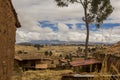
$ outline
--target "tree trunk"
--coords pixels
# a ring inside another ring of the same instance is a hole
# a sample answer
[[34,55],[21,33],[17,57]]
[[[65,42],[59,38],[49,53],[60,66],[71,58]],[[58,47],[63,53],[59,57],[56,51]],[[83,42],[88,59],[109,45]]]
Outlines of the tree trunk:
[[85,4],[84,9],[85,20],[86,32],[87,32],[86,36],[85,49],[85,59],[88,59],[88,49],[89,37],[89,25],[87,17],[88,16],[87,13],[87,5],[88,1],[86,0],[85,0]]
[[89,25],[90,24],[86,23],[86,27],[87,31],[86,37],[85,48],[85,59],[89,58],[88,57],[88,49],[89,37]]

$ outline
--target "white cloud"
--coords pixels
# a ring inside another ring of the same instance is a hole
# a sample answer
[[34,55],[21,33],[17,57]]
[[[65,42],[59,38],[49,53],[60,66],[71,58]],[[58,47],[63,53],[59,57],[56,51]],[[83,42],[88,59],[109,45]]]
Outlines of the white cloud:
[[[54,1],[54,0],[17,0],[12,0],[16,10],[18,14],[18,16],[22,26],[21,28],[17,30],[16,41],[19,42],[24,42],[32,40],[56,40],[56,39],[64,41],[85,41],[86,31],[85,32],[85,27],[83,24],[82,27],[83,29],[82,30],[78,30],[76,26],[75,27],[75,23],[82,23],[81,17],[83,16],[83,10],[81,6],[82,5],[76,4],[72,4],[68,7],[61,8],[57,7],[55,2]],[[112,33],[113,34],[109,35],[111,33],[111,29],[105,29],[101,30],[101,29],[97,31],[91,31],[90,34],[90,41],[93,42],[102,42],[100,41],[109,42],[116,42],[120,40],[120,35],[119,37],[120,31],[120,26],[119,26],[112,29]],[[115,8],[114,11],[109,18],[111,19],[106,21],[104,22],[106,23],[120,23],[120,15],[119,17],[120,11],[120,4],[119,6],[120,0],[111,0],[111,2],[114,8]],[[59,23],[58,24],[58,32],[54,32],[51,28],[48,27],[42,28],[40,24],[38,24],[38,21],[42,21],[43,20],[48,20]],[[74,25],[73,27],[72,25],[72,29],[71,31],[65,23],[70,23]]]
[[69,32],[69,29],[67,25],[62,23],[58,23],[58,25],[57,25],[60,32],[65,32],[65,33]]

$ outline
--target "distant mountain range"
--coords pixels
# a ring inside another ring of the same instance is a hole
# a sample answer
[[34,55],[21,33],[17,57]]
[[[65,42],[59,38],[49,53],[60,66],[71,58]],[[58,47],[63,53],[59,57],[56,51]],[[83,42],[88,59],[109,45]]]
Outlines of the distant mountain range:
[[[32,40],[34,41],[26,42],[18,43],[16,44],[25,45],[29,45],[40,44],[41,45],[46,44],[51,45],[49,44],[54,45],[58,45],[62,44],[71,45],[84,45],[85,43],[86,42],[76,41],[67,41],[53,40]],[[95,42],[89,42],[89,45],[101,44],[103,43],[97,42],[98,43]],[[111,45],[107,43],[105,43],[108,45]],[[105,44],[104,42],[103,44]]]
[[80,42],[72,41],[65,41],[53,40],[32,40],[34,41],[27,42],[17,43],[22,45],[26,44],[24,45],[35,44],[42,44],[40,45],[46,44],[50,45],[51,44],[56,44],[54,45],[61,44],[84,44],[84,42]]
[[37,40],[39,41],[34,40],[36,41],[31,41],[32,43],[39,44],[84,44],[84,42],[74,41],[66,41],[54,40]]

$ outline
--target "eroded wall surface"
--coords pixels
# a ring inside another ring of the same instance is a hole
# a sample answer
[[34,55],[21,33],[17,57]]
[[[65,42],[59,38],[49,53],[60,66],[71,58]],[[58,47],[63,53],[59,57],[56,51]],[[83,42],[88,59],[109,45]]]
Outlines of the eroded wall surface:
[[16,24],[16,20],[14,16],[14,15],[10,2],[12,0],[0,0],[0,80],[11,80],[11,76],[13,72],[14,52],[15,36],[16,27],[15,22]]

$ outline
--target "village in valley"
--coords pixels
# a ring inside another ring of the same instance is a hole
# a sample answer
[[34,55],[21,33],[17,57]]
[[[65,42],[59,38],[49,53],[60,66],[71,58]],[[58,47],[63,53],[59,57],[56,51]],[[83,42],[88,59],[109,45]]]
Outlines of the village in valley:
[[0,80],[120,80],[120,16],[119,18],[120,10],[120,5],[119,7],[120,0],[0,0]]
[[[107,45],[99,44],[89,45],[88,52],[88,58],[86,61],[84,58],[84,52],[85,50],[84,45],[72,45],[68,44],[56,45],[48,44],[50,45],[45,44],[45,45],[34,44],[34,45],[29,44],[25,45],[21,44],[16,44],[15,49],[15,55],[14,59],[15,69],[15,73],[19,73],[18,74],[13,77],[17,79],[28,80],[26,79],[32,80],[36,79],[34,80],[70,80],[70,78],[74,80],[88,80],[88,78],[93,78],[95,77],[91,75],[101,75],[103,76],[101,71],[105,71],[104,69],[110,69],[112,70],[108,70],[113,72],[114,70],[110,68],[109,67],[114,64],[115,65],[119,65],[119,61],[117,62],[109,63],[113,57],[119,54],[120,43],[116,43],[115,45]],[[108,57],[109,58],[108,63],[106,60],[104,63],[105,56],[107,61],[107,59]],[[34,75],[31,78],[26,76],[27,75]],[[116,51],[116,54],[112,54],[111,55],[112,51]],[[106,56],[105,52],[109,53],[107,56],[106,58]],[[110,75],[107,72],[106,73],[106,75]],[[108,77],[111,78],[112,75]],[[112,49],[116,49],[117,50],[112,50]],[[114,78],[117,78],[118,76],[117,77],[115,76]],[[21,76],[22,74],[22,78]],[[118,67],[119,69],[119,66]],[[47,73],[44,73],[45,72]]]

